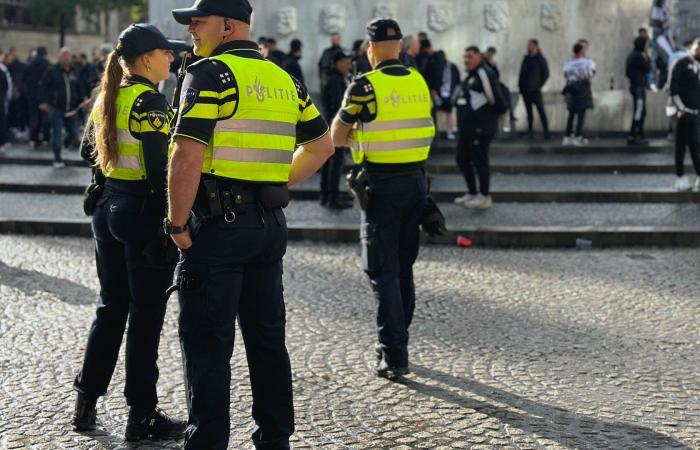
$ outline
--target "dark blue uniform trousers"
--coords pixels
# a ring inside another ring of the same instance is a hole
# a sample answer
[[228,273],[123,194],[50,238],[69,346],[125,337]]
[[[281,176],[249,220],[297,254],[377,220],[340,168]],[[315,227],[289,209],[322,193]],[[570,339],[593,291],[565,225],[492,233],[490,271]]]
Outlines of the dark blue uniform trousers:
[[232,224],[220,218],[209,221],[194,233],[193,247],[183,252],[175,276],[190,278],[189,286],[179,293],[180,307],[179,332],[185,361],[190,407],[189,422],[185,438],[185,449],[227,449],[230,432],[230,361],[234,344],[235,322],[238,318],[248,361],[253,400],[252,414],[257,426],[252,438],[257,449],[289,449],[289,438],[294,432],[293,400],[290,362],[285,342],[285,310],[282,281],[282,258],[286,251],[287,231],[284,215],[281,208],[257,213],[255,204],[247,206],[248,212],[239,215]]
[[368,274],[376,302],[378,337],[385,360],[390,365],[396,367],[408,367],[408,329],[411,323],[415,307],[415,287],[413,277],[413,266],[418,255],[420,239],[419,230],[420,218],[427,194],[427,182],[424,174],[420,173],[373,180],[371,184],[372,194],[367,210],[363,212],[361,234],[364,271]]
[[93,218],[97,268],[101,289],[95,319],[90,330],[83,366],[74,383],[74,388],[89,397],[95,398],[105,394],[114,371],[127,321],[129,325],[126,348],[126,377],[125,396],[129,405],[144,408],[154,407],[157,403],[156,385],[159,374],[157,364],[158,348],[167,302],[165,292],[172,279],[172,267],[150,266],[145,263],[143,252],[147,245],[157,237],[163,212],[148,210],[144,196],[114,192],[107,187],[99,200]]

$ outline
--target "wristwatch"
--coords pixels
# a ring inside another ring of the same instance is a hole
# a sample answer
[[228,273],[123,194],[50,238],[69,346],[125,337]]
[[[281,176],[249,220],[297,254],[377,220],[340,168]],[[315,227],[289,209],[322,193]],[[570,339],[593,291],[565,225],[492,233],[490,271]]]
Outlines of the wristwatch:
[[163,222],[163,227],[165,234],[169,235],[180,234],[185,232],[189,228],[187,223],[181,226],[174,226],[171,221],[166,217]]

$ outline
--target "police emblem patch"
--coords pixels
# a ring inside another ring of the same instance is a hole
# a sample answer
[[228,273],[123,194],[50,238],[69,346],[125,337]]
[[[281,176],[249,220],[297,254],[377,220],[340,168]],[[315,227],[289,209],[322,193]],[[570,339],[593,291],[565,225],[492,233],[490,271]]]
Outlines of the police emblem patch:
[[151,111],[147,113],[147,119],[150,125],[156,130],[161,130],[166,123],[166,114],[160,111]]
[[198,99],[199,91],[193,88],[188,88],[182,95],[181,99],[180,110],[180,115],[184,115],[192,109],[195,104],[197,97]]

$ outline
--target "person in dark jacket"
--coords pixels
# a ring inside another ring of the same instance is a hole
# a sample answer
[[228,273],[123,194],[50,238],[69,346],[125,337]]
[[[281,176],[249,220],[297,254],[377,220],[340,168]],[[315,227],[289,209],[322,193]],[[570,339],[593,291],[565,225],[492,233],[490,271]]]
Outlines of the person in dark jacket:
[[26,92],[23,81],[24,73],[26,69],[27,65],[21,61],[18,56],[15,48],[10,48],[6,57],[5,63],[8,69],[13,85],[13,97],[10,101],[8,122],[8,126],[16,128],[21,132],[25,131],[28,124],[26,96],[25,93]]
[[528,136],[533,138],[533,105],[536,107],[542,124],[545,139],[551,139],[547,116],[544,107],[542,95],[542,88],[547,81],[550,74],[547,61],[541,53],[538,41],[534,39],[529,40],[527,48],[528,54],[524,56],[519,76],[519,87],[526,109],[528,121]]
[[301,66],[299,61],[302,57],[302,49],[303,45],[301,41],[297,39],[293,39],[290,44],[290,51],[281,68],[294,77],[298,81],[305,85],[305,82]]
[[[92,92],[98,83],[96,71],[93,65],[90,63],[86,54],[82,53],[78,57],[78,61],[76,69],[78,78],[78,83],[81,101],[84,101],[91,97]],[[78,114],[80,123],[86,123],[87,115],[85,111],[82,108]]]
[[675,156],[677,178],[675,188],[679,191],[688,190],[691,186],[690,181],[684,176],[684,163],[686,148],[689,148],[697,178],[693,187],[695,191],[700,191],[700,37],[693,42],[688,56],[678,60],[673,67],[671,76],[670,91],[671,98],[678,112],[678,124],[676,129]]
[[323,51],[318,63],[320,86],[322,91],[328,77],[327,76],[333,67],[332,58],[336,51],[341,50],[341,36],[338,32],[330,34],[331,46],[327,48]]
[[[322,107],[324,115],[327,121],[331,122],[341,107],[347,89],[349,85],[349,77],[351,66],[351,58],[339,49],[332,57],[333,67],[329,72],[322,94]],[[333,210],[351,209],[352,203],[341,197],[339,187],[346,148],[336,146],[334,155],[324,164],[321,173],[321,205]]]
[[430,41],[426,39],[420,42],[421,49],[419,54],[420,58],[416,57],[416,62],[418,65],[418,70],[423,76],[430,90],[432,99],[435,99],[438,95],[442,82],[443,71],[446,63],[445,59],[440,57],[433,49]]
[[420,43],[415,35],[407,35],[402,40],[402,49],[400,55],[400,61],[407,67],[412,67],[417,68],[417,63],[415,59],[419,53],[420,49]]
[[[58,63],[50,68],[41,80],[40,85],[40,100],[39,109],[49,114],[52,133],[52,147],[54,155],[54,168],[60,168],[65,166],[61,156],[62,147],[77,144],[79,139],[77,125],[77,109],[82,101],[78,80],[78,76],[72,64],[72,51],[67,47],[61,49],[58,56]],[[64,141],[62,134],[64,129],[68,132]]]
[[646,115],[646,93],[647,77],[651,67],[651,61],[648,54],[649,42],[647,38],[639,36],[635,39],[633,52],[628,57],[626,63],[626,75],[630,82],[630,92],[633,98],[634,110],[630,133],[627,140],[629,145],[645,145],[649,143],[644,138],[644,123]]
[[268,59],[269,59],[279,66],[282,67],[287,57],[285,53],[277,48],[277,41],[273,38],[267,38],[266,43],[268,50]]
[[[468,208],[486,209],[492,206],[490,191],[490,170],[488,153],[490,145],[497,131],[499,115],[505,112],[505,105],[496,75],[484,62],[479,47],[471,46],[466,49],[464,59],[467,70],[467,77],[456,90],[453,99],[457,108],[457,115],[459,135],[457,151],[457,163],[465,179],[468,189],[467,194],[457,198],[453,202],[461,204]],[[478,189],[475,171],[478,176]]]
[[456,139],[454,132],[452,111],[453,109],[452,96],[460,82],[460,72],[456,65],[446,59],[446,55],[442,50],[435,53],[444,67],[440,86],[436,100],[436,115],[438,130],[441,130],[444,137],[450,140]]
[[5,150],[6,147],[10,138],[8,120],[9,104],[13,94],[12,83],[12,79],[9,71],[4,63],[5,57],[4,51],[0,48],[0,152]]
[[34,56],[29,63],[24,73],[23,81],[26,91],[28,107],[28,116],[30,131],[30,145],[35,148],[39,146],[42,141],[48,140],[50,132],[50,126],[47,113],[39,109],[40,99],[39,93],[40,89],[40,82],[51,65],[46,57],[47,51],[45,47],[38,47]]
[[354,79],[361,75],[373,71],[372,67],[368,59],[366,54],[367,48],[363,40],[356,40],[353,45],[353,50],[351,74],[352,79]]

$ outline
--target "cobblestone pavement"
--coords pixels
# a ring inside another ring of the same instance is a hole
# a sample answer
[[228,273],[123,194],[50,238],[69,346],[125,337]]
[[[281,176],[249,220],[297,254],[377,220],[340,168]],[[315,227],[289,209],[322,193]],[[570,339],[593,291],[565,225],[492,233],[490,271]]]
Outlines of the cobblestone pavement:
[[[537,448],[700,448],[700,307],[698,303],[697,250],[522,251],[502,250],[462,250],[451,247],[425,247],[415,271],[419,301],[411,337],[412,375],[399,385],[372,377],[373,308],[366,279],[360,270],[357,245],[291,244],[286,260],[286,296],[288,307],[288,342],[293,365],[297,420],[294,448],[362,449]],[[70,385],[80,362],[97,292],[90,239],[0,236],[0,449],[123,449],[122,434],[127,412],[123,397],[123,366],[120,362],[109,393],[99,404],[100,432],[81,435],[70,430],[68,423],[74,398]],[[161,345],[161,407],[183,417],[185,405],[176,328],[177,302],[171,302]],[[250,448],[250,398],[244,354],[239,344],[233,357],[232,449]],[[137,448],[180,448],[172,442]]]

